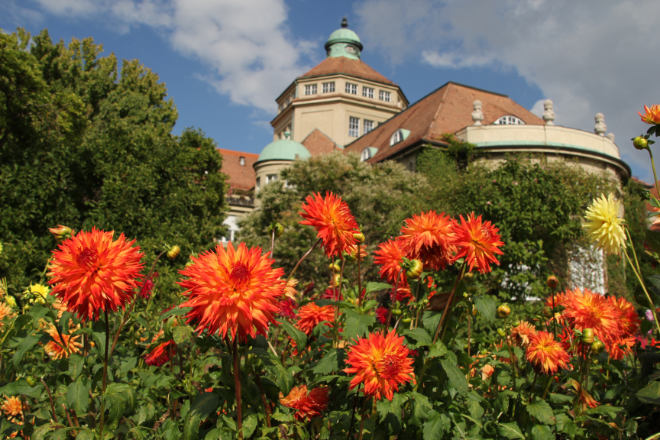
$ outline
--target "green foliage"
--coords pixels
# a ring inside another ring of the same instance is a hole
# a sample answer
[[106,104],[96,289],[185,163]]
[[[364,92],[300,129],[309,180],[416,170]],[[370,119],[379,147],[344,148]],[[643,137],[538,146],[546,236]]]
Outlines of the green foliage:
[[[32,39],[20,31],[15,34],[0,34],[0,187],[0,235],[4,249],[0,257],[0,275],[10,280],[10,286],[17,289],[39,275],[55,242],[47,230],[61,223],[76,230],[96,228],[121,231],[129,237],[139,239],[149,265],[168,245],[179,244],[187,252],[199,251],[209,247],[223,233],[224,203],[224,177],[220,174],[221,162],[213,141],[198,130],[187,129],[180,137],[171,135],[178,114],[158,76],[135,60],[122,62],[120,73],[115,55],[100,57],[101,48],[90,39],[74,40],[67,46],[62,42],[52,43],[46,30]],[[156,283],[170,291],[175,267],[164,267]]]

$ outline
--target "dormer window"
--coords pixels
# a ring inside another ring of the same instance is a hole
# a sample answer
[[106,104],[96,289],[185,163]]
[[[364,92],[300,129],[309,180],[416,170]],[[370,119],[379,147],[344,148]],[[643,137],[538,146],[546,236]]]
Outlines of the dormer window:
[[378,151],[376,147],[367,147],[362,150],[360,157],[361,162],[362,161],[366,161],[372,158],[376,153]]
[[391,136],[390,141],[390,146],[392,146],[406,139],[410,133],[410,131],[405,129],[399,129]]
[[239,159],[239,165],[241,166],[245,166],[245,158],[244,156],[240,156]]
[[495,121],[494,120],[493,125],[525,125],[525,122],[518,118],[518,117],[511,115],[506,115],[499,118]]

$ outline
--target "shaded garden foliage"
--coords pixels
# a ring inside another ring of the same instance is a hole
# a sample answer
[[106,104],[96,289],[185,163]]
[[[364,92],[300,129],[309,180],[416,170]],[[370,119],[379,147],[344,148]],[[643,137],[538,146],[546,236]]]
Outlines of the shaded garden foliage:
[[94,225],[107,230],[116,230],[138,239],[150,260],[169,245],[179,244],[188,251],[208,248],[223,231],[224,205],[224,176],[220,174],[221,160],[215,149],[215,143],[198,130],[188,129],[179,137],[171,134],[178,115],[175,106],[157,75],[135,60],[119,63],[114,55],[101,56],[102,48],[90,39],[53,43],[46,30],[33,38],[21,30],[13,34],[0,34],[0,186],[0,237],[5,251],[0,256],[0,275],[20,286],[29,276],[40,273],[55,242],[47,229],[62,223],[76,230],[89,229]]

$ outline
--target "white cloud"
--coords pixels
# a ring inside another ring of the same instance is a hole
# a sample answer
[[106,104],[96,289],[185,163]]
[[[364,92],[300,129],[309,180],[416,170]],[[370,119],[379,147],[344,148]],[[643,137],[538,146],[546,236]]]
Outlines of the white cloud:
[[70,17],[99,18],[112,22],[116,31],[122,33],[130,32],[133,26],[144,25],[149,26],[165,37],[176,50],[185,56],[196,58],[211,68],[213,75],[203,77],[220,93],[228,95],[233,102],[258,108],[272,114],[275,109],[274,98],[296,77],[308,68],[301,60],[310,53],[313,43],[293,40],[286,25],[287,11],[283,0],[40,0],[36,0],[43,9],[53,14]]
[[656,21],[660,14],[660,3],[655,0],[623,0],[615,2],[562,0],[523,2],[512,0],[493,1],[489,0],[442,1],[438,0],[366,0],[356,9],[361,22],[361,34],[370,41],[370,48],[380,51],[395,63],[415,58],[431,66],[446,68],[487,67],[511,66],[529,82],[538,86],[546,97],[554,100],[557,123],[591,131],[595,113],[604,112],[609,130],[614,133],[624,159],[648,178],[648,167],[643,156],[633,149],[629,139],[646,129],[636,116],[642,105],[660,102],[660,89],[656,86],[655,57],[660,50]]

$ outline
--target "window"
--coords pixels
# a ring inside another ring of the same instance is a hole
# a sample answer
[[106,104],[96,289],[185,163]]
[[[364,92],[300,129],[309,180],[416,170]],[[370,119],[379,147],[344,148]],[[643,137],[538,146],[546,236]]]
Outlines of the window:
[[378,150],[374,147],[367,147],[362,150],[361,155],[360,157],[361,161],[366,161],[373,157]]
[[325,93],[331,93],[335,92],[335,85],[334,81],[332,82],[326,82],[322,83],[322,92]]
[[348,135],[352,137],[357,137],[359,134],[359,118],[351,116],[350,118],[349,116],[349,126]]
[[245,158],[244,156],[240,156],[239,159],[239,165],[241,166],[245,166]]
[[379,100],[386,102],[390,102],[391,98],[391,93],[388,91],[380,90],[379,93]]
[[362,96],[373,99],[374,95],[374,89],[371,87],[369,87],[363,86],[362,91]]
[[390,146],[392,146],[406,139],[410,133],[410,131],[402,128],[393,133],[393,134],[390,139]]
[[357,84],[347,82],[345,88],[346,93],[350,94],[357,95],[357,91],[358,87]]
[[305,95],[312,95],[317,93],[317,85],[315,84],[306,84],[305,87]]
[[257,177],[256,180],[256,187],[257,189],[261,187],[260,186],[261,181],[260,177]]
[[265,183],[270,183],[276,181],[278,179],[278,175],[276,174],[268,174],[267,177],[267,182]]
[[372,130],[374,127],[374,121],[365,119],[363,122],[363,134],[365,134]]
[[524,125],[525,123],[520,119],[515,116],[511,115],[504,115],[492,123],[495,125]]

